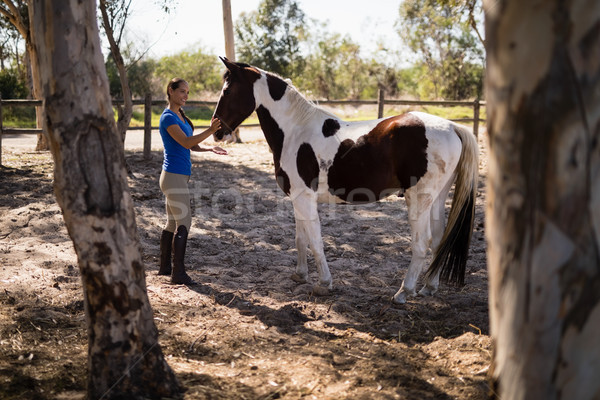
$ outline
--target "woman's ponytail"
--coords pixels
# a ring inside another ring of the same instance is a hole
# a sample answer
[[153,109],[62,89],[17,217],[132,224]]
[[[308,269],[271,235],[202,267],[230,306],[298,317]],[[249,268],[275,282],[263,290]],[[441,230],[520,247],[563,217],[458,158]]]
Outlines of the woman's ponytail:
[[191,120],[188,118],[183,109],[184,108],[180,108],[180,111],[185,120],[189,123],[193,130],[195,129],[193,124]]

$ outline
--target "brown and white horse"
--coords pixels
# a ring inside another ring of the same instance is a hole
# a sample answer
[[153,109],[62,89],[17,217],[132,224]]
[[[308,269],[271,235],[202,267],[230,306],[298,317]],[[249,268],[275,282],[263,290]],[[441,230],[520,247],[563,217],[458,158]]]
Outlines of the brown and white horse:
[[[459,285],[463,284],[469,244],[471,238],[478,173],[478,149],[476,139],[468,128],[429,114],[414,112],[383,119],[360,122],[346,122],[311,103],[292,86],[278,76],[246,64],[236,63],[220,58],[227,68],[224,85],[214,115],[222,121],[222,128],[215,133],[215,139],[221,140],[242,123],[255,110],[266,139],[273,153],[276,179],[279,186],[292,200],[296,224],[297,268],[291,279],[304,283],[308,280],[307,249],[311,248],[319,274],[319,285],[314,287],[315,294],[326,294],[332,287],[332,278],[324,254],[317,202],[365,203],[379,200],[389,195],[403,193],[407,202],[412,238],[412,259],[401,287],[392,299],[398,303],[406,302],[407,297],[416,295],[416,282],[424,266],[427,249],[431,246],[435,256],[426,274],[426,284],[418,293],[429,296],[437,291],[440,279]],[[456,186],[446,229],[445,224],[445,200],[454,181]]]

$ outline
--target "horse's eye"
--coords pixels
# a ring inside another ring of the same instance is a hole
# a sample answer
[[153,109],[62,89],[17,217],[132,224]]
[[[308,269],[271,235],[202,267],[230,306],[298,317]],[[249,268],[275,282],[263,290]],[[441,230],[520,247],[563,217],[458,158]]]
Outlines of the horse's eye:
[[223,90],[223,95],[226,96],[229,94],[229,90],[228,88]]

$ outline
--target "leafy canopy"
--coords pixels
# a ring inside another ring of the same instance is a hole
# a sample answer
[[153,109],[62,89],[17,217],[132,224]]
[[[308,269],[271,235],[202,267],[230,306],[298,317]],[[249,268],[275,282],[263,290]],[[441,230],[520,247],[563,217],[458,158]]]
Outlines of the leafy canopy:
[[263,0],[260,4],[258,10],[248,13],[242,13],[235,27],[238,60],[259,66],[266,70],[288,77],[298,76],[304,68],[305,62],[300,50],[301,44],[305,37],[305,15],[295,0]]

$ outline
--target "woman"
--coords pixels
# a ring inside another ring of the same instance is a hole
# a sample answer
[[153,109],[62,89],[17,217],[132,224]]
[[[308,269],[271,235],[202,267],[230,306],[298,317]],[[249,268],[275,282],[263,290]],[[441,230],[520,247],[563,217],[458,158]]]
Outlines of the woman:
[[[160,119],[159,128],[164,147],[164,159],[162,171],[160,177],[160,187],[166,198],[167,223],[162,233],[160,243],[160,262],[159,275],[171,275],[171,282],[177,284],[190,284],[194,283],[185,271],[184,258],[188,234],[191,224],[190,194],[188,184],[191,173],[191,161],[190,150],[197,151],[211,151],[217,154],[226,155],[226,151],[220,147],[206,148],[201,148],[199,144],[219,129],[222,123],[216,118],[212,119],[210,127],[198,135],[193,135],[194,126],[189,118],[185,114],[183,109],[189,94],[189,85],[182,78],[174,78],[169,83],[167,87],[168,106],[161,115]],[[171,253],[173,256],[171,265]]]

